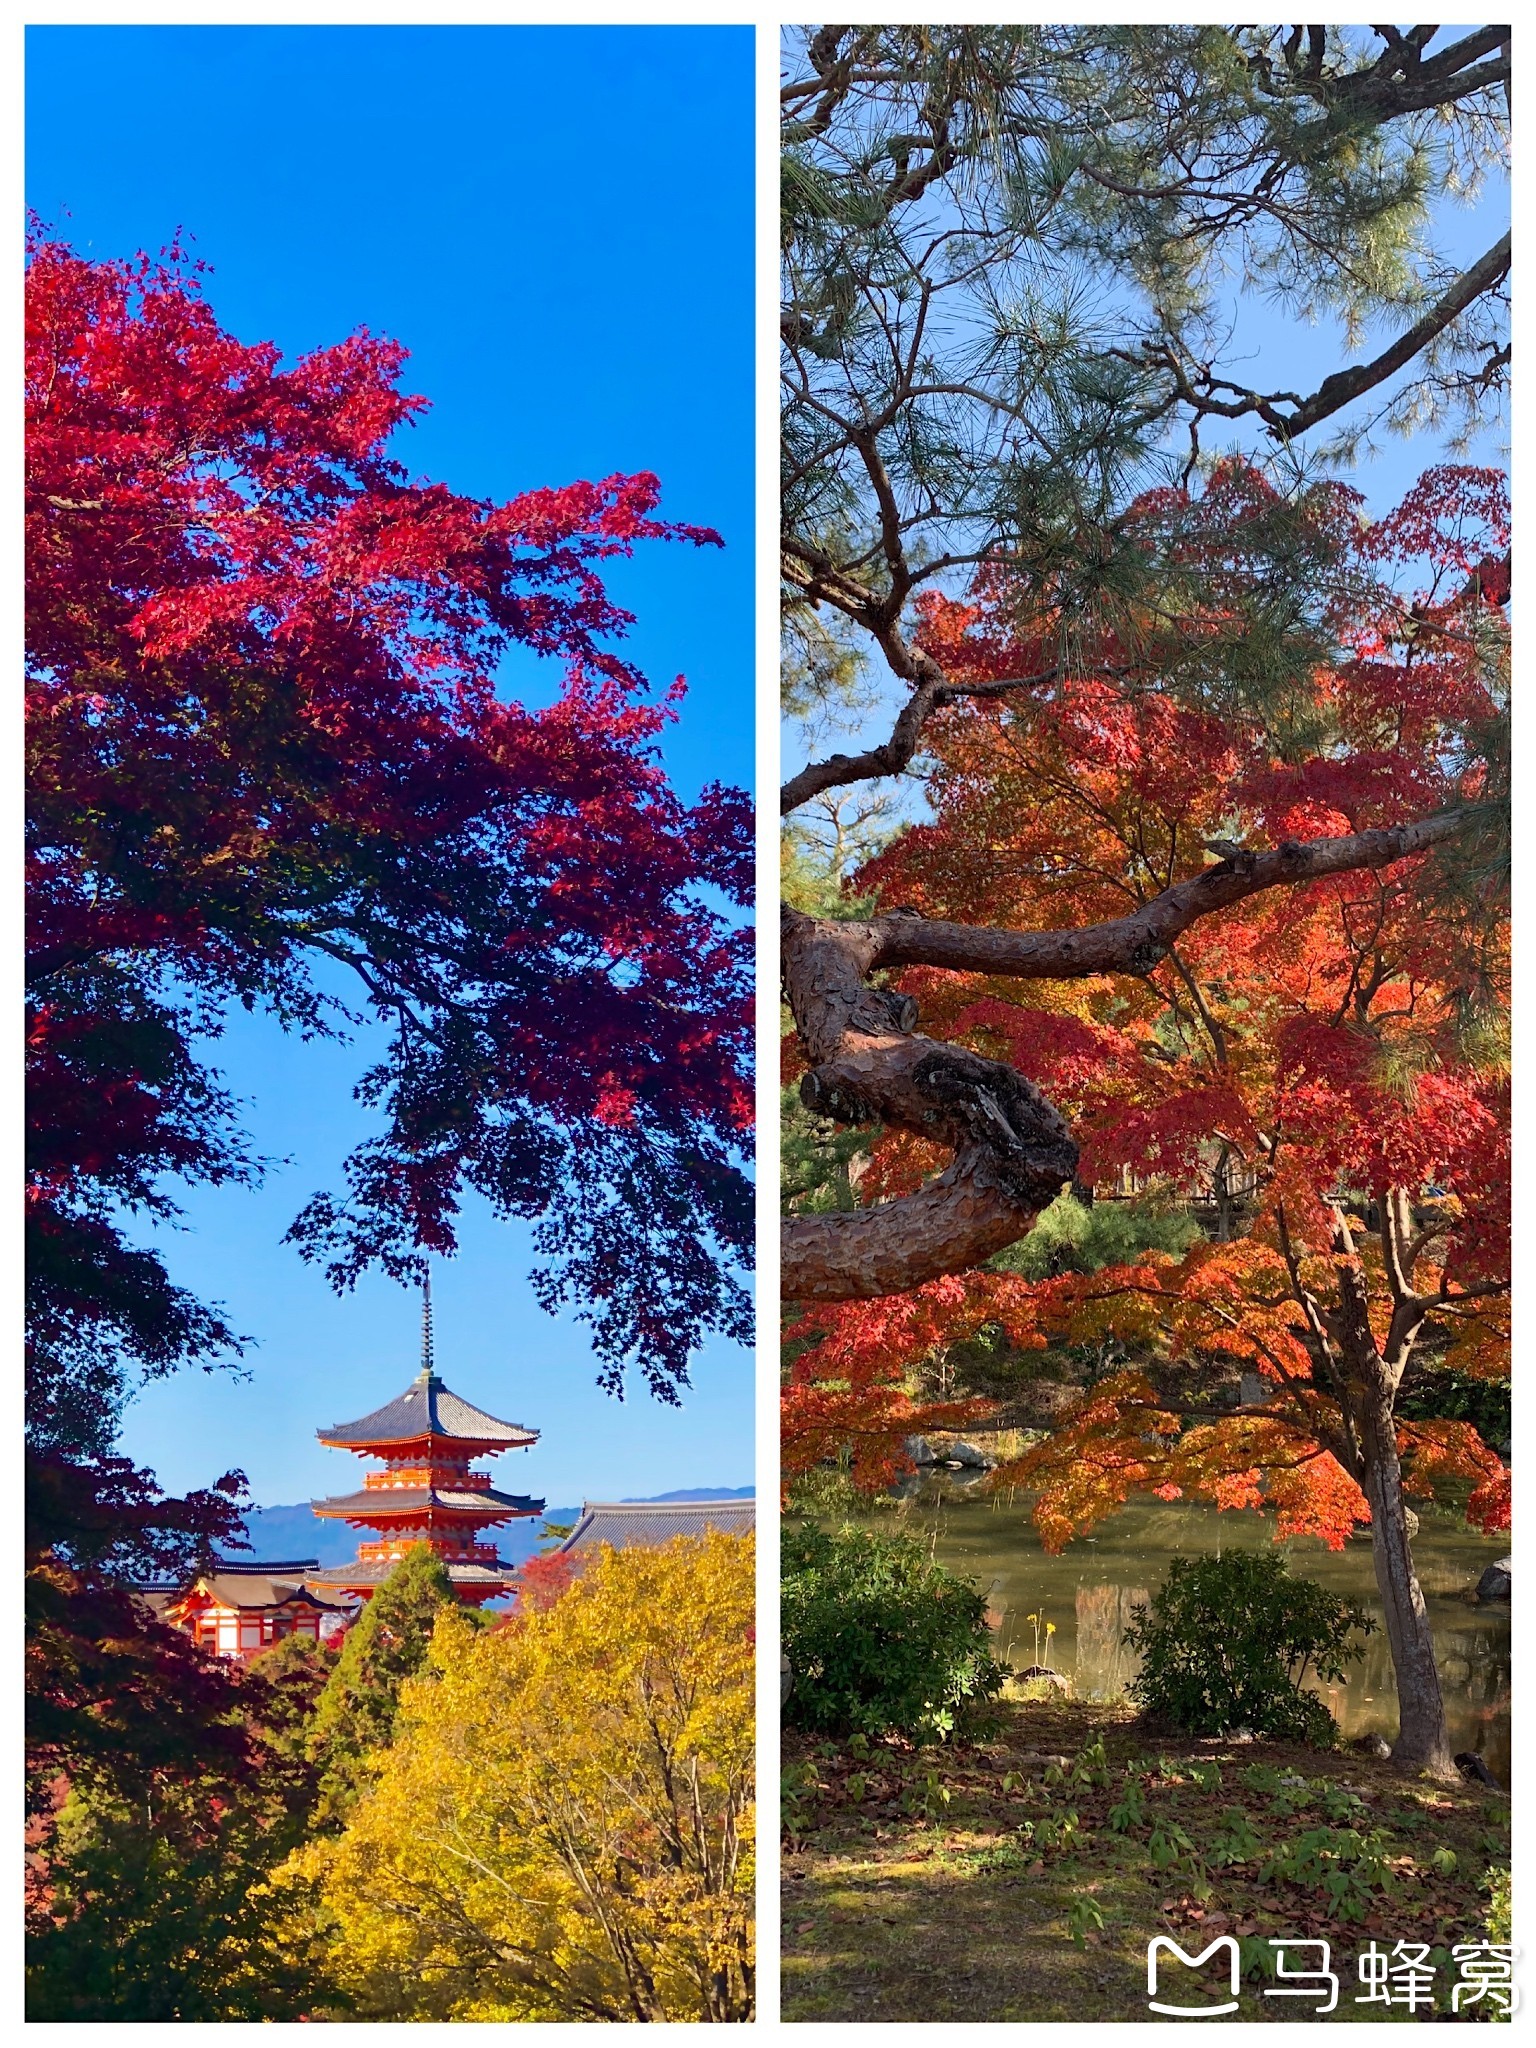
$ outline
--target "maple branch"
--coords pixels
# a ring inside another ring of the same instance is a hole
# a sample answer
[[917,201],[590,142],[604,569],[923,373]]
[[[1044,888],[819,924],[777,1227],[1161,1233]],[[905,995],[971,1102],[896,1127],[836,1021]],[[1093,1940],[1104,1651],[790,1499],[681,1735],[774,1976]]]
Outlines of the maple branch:
[[1428,1305],[1438,1311],[1456,1307],[1461,1303],[1495,1298],[1508,1294],[1511,1287],[1510,1278],[1500,1279],[1462,1287],[1454,1294],[1447,1292],[1442,1281],[1442,1291],[1435,1296],[1427,1297]]
[[1281,1253],[1290,1277],[1293,1297],[1305,1316],[1312,1338],[1314,1362],[1331,1372],[1333,1361],[1332,1342],[1316,1296],[1305,1284],[1301,1275],[1300,1260],[1290,1234],[1288,1219],[1283,1202],[1276,1207],[1277,1232]]
[[1165,891],[1125,917],[1074,931],[1027,933],[963,926],[897,910],[869,920],[817,919],[785,906],[781,915],[785,992],[811,1066],[801,1084],[801,1098],[813,1112],[853,1126],[879,1121],[950,1150],[950,1164],[913,1194],[847,1213],[787,1218],[782,1235],[782,1284],[786,1300],[836,1301],[910,1291],[930,1279],[974,1267],[1023,1236],[1077,1170],[1078,1149],[1063,1118],[1029,1081],[1009,1066],[917,1034],[918,1006],[901,992],[869,986],[881,968],[918,965],[1023,978],[1073,978],[1118,972],[1145,976],[1194,921],[1267,889],[1394,862],[1453,836],[1467,814],[1452,812],[1402,825],[1255,852],[1246,850]]

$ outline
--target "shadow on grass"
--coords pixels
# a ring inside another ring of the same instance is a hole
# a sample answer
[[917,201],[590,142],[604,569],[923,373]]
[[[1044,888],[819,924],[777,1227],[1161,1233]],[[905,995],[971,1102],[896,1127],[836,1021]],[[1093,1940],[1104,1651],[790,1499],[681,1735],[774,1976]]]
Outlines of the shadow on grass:
[[[1484,1938],[1484,1872],[1508,1857],[1508,1804],[1477,1789],[1411,1784],[1369,1758],[1260,1742],[1238,1748],[1172,1742],[1169,1756],[1113,1708],[1005,1706],[997,1733],[977,1743],[920,1752],[896,1741],[853,1748],[786,1737],[790,1820],[784,1855],[782,2012],[786,2021],[1156,2021],[1147,2008],[1146,1944],[1163,1932],[1193,1955],[1219,1933],[1238,1936],[1246,1963],[1270,1959],[1270,1937],[1329,1940],[1341,1985],[1335,2020],[1450,2016],[1451,1945]],[[1425,1942],[1440,1962],[1434,2013],[1356,2005],[1356,1956],[1371,1943]],[[1284,2021],[1313,2016],[1312,2006],[1263,1996],[1264,1977],[1245,1976],[1237,2019]],[[1097,1782],[1074,1781],[1068,1758],[1103,1742]],[[1344,1896],[1326,1886],[1354,1853],[1360,1882]],[[1139,1789],[1140,1819],[1112,1818],[1132,1779]],[[1307,1839],[1325,1845],[1318,1872],[1297,1851]],[[1246,1856],[1231,1854],[1246,1825],[1256,1844]],[[1066,1813],[1076,1824],[1058,1840]]]

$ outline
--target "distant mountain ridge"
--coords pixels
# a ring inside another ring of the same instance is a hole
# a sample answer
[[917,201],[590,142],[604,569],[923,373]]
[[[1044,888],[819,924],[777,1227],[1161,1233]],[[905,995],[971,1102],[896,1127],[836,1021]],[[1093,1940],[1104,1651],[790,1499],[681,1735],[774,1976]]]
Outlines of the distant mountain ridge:
[[748,1486],[734,1489],[718,1488],[697,1488],[676,1490],[658,1495],[645,1497],[622,1497],[625,1504],[652,1504],[656,1503],[755,1498],[755,1487]]
[[[249,1509],[244,1519],[252,1557],[288,1560],[313,1557],[320,1567],[349,1563],[356,1555],[360,1532],[346,1524],[316,1517],[307,1502]],[[515,1522],[493,1532],[500,1553],[511,1565],[518,1565],[537,1552],[551,1523],[569,1527],[580,1517],[580,1504],[546,1509],[543,1520]],[[624,1497],[630,1503],[753,1498],[754,1487],[737,1488],[697,1488],[676,1490],[653,1497]]]

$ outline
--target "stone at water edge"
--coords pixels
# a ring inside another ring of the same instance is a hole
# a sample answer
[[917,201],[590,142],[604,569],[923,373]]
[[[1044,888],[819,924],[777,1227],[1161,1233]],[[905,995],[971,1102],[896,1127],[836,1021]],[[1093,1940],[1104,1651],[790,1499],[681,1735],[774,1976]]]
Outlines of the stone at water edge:
[[1474,1752],[1464,1752],[1454,1755],[1453,1762],[1464,1778],[1483,1784],[1494,1791],[1503,1790],[1488,1770],[1483,1758]]
[[946,1447],[947,1461],[966,1467],[985,1471],[995,1468],[996,1461],[984,1450],[963,1440],[959,1440]]
[[1512,1555],[1487,1566],[1479,1579],[1476,1590],[1477,1599],[1484,1602],[1507,1602],[1511,1599],[1512,1577]]
[[987,1452],[963,1439],[941,1445],[921,1435],[911,1435],[903,1439],[903,1452],[918,1467],[952,1465],[984,1471],[994,1468],[996,1461]]
[[1071,1695],[1071,1681],[1067,1676],[1051,1667],[1033,1665],[1020,1670],[1013,1671],[1009,1675],[1012,1680],[1020,1683],[1044,1681],[1065,1695]]

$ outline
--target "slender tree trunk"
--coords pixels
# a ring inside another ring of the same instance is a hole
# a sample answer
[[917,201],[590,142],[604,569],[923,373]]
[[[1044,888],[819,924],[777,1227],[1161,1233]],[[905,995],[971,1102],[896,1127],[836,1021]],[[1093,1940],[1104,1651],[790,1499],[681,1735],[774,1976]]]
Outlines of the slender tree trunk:
[[1422,1593],[1414,1571],[1405,1516],[1400,1463],[1390,1402],[1384,1393],[1371,1399],[1361,1419],[1362,1485],[1371,1509],[1374,1570],[1384,1611],[1398,1693],[1400,1729],[1392,1754],[1396,1764],[1451,1780],[1455,1777],[1433,1644]]

